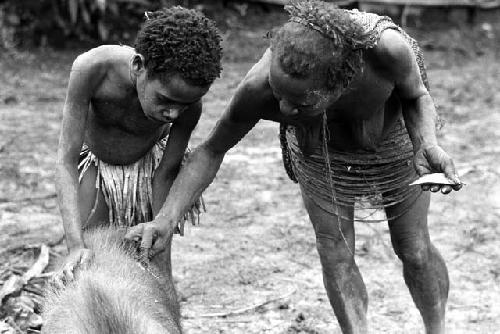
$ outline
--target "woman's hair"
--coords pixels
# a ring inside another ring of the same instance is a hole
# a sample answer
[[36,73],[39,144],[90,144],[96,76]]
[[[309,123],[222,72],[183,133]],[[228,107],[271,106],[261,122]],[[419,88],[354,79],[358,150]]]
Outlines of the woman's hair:
[[164,72],[178,72],[187,82],[200,86],[209,85],[219,76],[222,68],[221,64],[222,50],[220,45],[221,39],[214,22],[195,10],[187,9],[177,6],[152,12],[146,12],[146,20],[138,33],[134,46],[137,52],[144,56],[146,68],[149,74],[155,75]]
[[370,42],[369,37],[357,22],[353,20],[349,11],[343,10],[332,4],[321,1],[311,0],[293,2],[284,8],[290,13],[290,20],[275,33],[271,41],[271,47],[274,56],[278,57],[281,67],[286,73],[299,78],[303,78],[311,76],[324,76],[325,87],[332,90],[345,89],[349,84],[356,73],[361,70],[363,65],[362,50]]

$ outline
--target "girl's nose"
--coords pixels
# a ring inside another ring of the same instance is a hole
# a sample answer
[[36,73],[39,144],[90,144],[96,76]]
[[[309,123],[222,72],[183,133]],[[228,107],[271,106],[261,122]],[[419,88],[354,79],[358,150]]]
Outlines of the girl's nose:
[[279,104],[280,107],[280,111],[284,114],[288,116],[290,116],[298,114],[299,110],[296,107],[285,100],[281,100]]
[[173,120],[178,118],[180,114],[180,108],[168,108],[163,112],[163,116],[166,117],[167,117]]

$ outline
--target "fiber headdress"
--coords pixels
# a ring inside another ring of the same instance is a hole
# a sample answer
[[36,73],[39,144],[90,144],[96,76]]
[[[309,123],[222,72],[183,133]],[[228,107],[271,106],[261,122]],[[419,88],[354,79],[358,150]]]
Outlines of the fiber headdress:
[[319,32],[326,37],[334,41],[336,45],[353,49],[364,49],[372,47],[376,44],[376,37],[365,29],[358,21],[351,11],[344,10],[339,8],[334,4],[316,0],[305,0],[299,1],[295,0],[290,2],[290,4],[285,6],[285,10],[290,14],[290,21],[299,23],[309,27]]
[[363,66],[362,50],[375,46],[377,41],[377,36],[367,31],[363,25],[358,20],[356,15],[352,15],[353,12],[341,9],[333,4],[315,0],[306,0],[302,1],[292,1],[285,8],[290,15],[290,22],[295,22],[314,30],[332,41],[339,51],[339,58],[340,64],[329,69],[328,81],[330,86],[346,88],[352,80],[356,73],[362,70]]

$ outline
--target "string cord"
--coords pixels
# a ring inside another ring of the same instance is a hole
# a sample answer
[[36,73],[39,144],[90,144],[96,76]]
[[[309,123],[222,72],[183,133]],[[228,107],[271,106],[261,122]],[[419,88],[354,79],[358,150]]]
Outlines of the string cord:
[[332,204],[334,208],[334,214],[337,220],[338,229],[343,240],[350,254],[354,257],[354,253],[351,249],[345,236],[342,229],[341,220],[337,203],[336,194],[333,179],[333,172],[331,168],[330,161],[330,157],[328,147],[328,142],[330,139],[330,133],[328,129],[327,122],[327,114],[324,110],[322,120],[322,145],[325,164],[327,174],[326,176],[328,180],[330,188],[331,194],[331,198]]

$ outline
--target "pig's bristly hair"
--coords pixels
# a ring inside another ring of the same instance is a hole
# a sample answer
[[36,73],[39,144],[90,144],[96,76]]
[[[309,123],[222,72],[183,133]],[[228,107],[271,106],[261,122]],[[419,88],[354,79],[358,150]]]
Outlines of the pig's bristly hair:
[[44,317],[46,321],[44,328],[44,333],[73,333],[70,328],[75,328],[74,333],[98,334],[102,333],[117,334],[157,333],[169,333],[166,327],[179,328],[177,321],[168,313],[167,296],[156,278],[139,265],[134,259],[129,249],[121,243],[123,232],[115,230],[100,229],[86,235],[86,244],[94,251],[94,257],[89,267],[79,273],[76,280],[67,285],[64,289],[51,288],[47,293],[44,305]]

